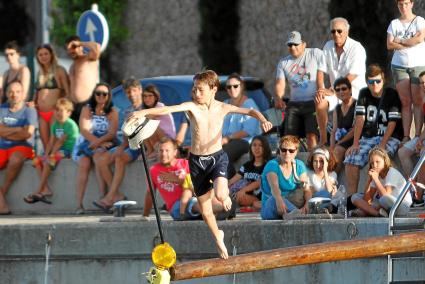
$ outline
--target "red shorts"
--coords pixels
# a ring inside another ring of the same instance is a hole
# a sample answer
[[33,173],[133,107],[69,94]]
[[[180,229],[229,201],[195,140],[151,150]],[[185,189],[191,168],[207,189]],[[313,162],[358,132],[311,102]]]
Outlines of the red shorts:
[[16,152],[20,152],[26,159],[32,159],[34,156],[34,152],[32,147],[26,146],[16,146],[6,149],[0,149],[0,169],[1,169],[5,168],[11,155]]

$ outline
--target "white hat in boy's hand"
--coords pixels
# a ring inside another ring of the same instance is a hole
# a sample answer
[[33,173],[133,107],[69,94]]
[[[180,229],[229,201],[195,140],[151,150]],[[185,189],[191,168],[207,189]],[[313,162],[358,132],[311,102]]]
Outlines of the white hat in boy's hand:
[[125,135],[128,139],[130,148],[132,149],[136,149],[140,148],[140,143],[144,140],[150,137],[156,130],[159,125],[160,121],[151,119],[144,117],[136,119],[132,119],[128,121],[125,121],[121,129]]

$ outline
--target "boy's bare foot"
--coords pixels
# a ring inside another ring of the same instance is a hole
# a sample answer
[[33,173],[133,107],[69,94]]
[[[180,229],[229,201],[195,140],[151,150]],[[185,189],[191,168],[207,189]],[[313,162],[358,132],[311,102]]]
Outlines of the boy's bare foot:
[[218,252],[221,258],[226,259],[228,259],[228,254],[227,249],[224,242],[224,233],[221,229],[220,231],[219,229],[218,234],[216,237],[216,244]]
[[223,207],[225,211],[229,211],[230,210],[232,206],[232,202],[230,196],[226,196],[228,197],[222,202]]

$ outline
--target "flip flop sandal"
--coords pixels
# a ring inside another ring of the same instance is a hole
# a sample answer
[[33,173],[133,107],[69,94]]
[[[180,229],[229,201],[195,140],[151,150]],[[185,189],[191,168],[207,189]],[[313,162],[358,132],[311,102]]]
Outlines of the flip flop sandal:
[[35,201],[34,196],[33,194],[29,194],[29,195],[23,198],[23,199],[26,203],[31,204],[38,202],[40,200],[36,200]]
[[45,195],[39,195],[36,194],[32,195],[32,197],[34,201],[34,202],[38,202],[38,201],[48,204],[52,204],[52,202],[51,201],[47,199]]
[[94,200],[92,204],[103,211],[106,214],[112,214],[112,209],[111,211],[112,206],[109,206],[100,201],[99,202],[95,201]]

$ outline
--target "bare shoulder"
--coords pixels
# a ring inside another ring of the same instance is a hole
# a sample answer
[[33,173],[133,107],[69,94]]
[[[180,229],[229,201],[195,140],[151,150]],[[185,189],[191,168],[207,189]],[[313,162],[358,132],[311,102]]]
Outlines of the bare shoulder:
[[184,102],[179,105],[186,111],[193,111],[200,108],[199,107],[199,106],[192,101],[186,101],[188,102]]
[[65,68],[63,66],[59,65],[58,65],[56,69],[57,74],[64,75],[62,74],[67,74],[67,72]]
[[112,117],[117,116],[118,116],[118,112],[116,108],[114,107],[112,107],[110,113],[109,111],[108,116]]
[[217,100],[214,100],[214,105],[216,108],[229,109],[230,109],[232,105],[227,103],[222,102]]
[[21,70],[20,68],[20,72],[30,74],[30,70],[26,65],[22,65]]

